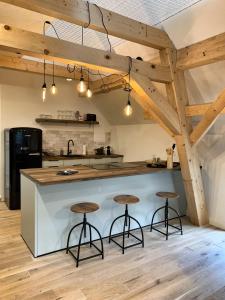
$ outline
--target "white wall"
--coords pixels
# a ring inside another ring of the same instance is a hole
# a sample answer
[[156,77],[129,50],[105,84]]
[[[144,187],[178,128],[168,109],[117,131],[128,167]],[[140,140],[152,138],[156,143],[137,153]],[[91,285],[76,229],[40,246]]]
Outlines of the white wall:
[[[96,113],[100,125],[94,127],[95,138],[100,139],[105,133],[111,131],[111,126],[101,113],[92,102],[95,101],[84,98],[79,98],[76,91],[74,82],[68,82],[64,79],[57,78],[56,82],[58,89],[58,94],[55,96],[47,95],[47,101],[43,104],[41,97],[42,76],[35,74],[2,69],[0,71],[0,128],[1,132],[0,137],[1,146],[0,153],[0,164],[1,168],[0,179],[0,195],[3,195],[3,190],[4,182],[3,178],[4,172],[4,129],[7,128],[22,126],[35,127],[43,129],[59,129],[71,131],[76,130],[82,131],[93,130],[93,128],[86,127],[77,127],[65,125],[61,126],[44,125],[36,124],[35,119],[41,114],[51,114],[56,117],[57,115],[57,110],[78,110],[82,113]],[[51,79],[49,76],[47,79],[48,86],[51,86]]]
[[[134,125],[129,125],[113,126],[112,131],[111,137],[113,145],[114,150],[119,153],[123,153],[124,157],[124,161],[135,161],[148,160],[153,158],[153,156],[166,160],[166,148],[171,147],[174,142],[172,138],[162,129],[156,124],[138,124]],[[175,159],[178,160],[177,154],[175,151]]]

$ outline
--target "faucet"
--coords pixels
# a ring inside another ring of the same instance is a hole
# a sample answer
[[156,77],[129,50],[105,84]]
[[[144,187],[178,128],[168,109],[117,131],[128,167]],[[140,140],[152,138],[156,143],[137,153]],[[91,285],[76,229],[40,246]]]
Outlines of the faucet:
[[72,152],[72,150],[70,150],[70,143],[72,142],[73,147],[74,146],[74,142],[71,138],[69,141],[68,139],[67,148],[67,156],[69,156]]

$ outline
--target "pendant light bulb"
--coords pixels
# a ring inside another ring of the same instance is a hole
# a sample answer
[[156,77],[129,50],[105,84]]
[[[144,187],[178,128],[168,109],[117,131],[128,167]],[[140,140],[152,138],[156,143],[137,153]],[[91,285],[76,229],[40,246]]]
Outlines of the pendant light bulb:
[[50,89],[52,95],[56,95],[57,93],[57,88],[54,82],[51,87],[51,91]]
[[42,87],[42,99],[44,103],[46,99],[46,97],[47,87],[45,82]]
[[80,81],[77,87],[78,92],[81,93],[85,93],[87,91],[87,87],[85,82],[84,79],[83,75],[81,75]]
[[124,112],[125,116],[129,117],[130,116],[132,115],[133,111],[133,109],[131,105],[130,100],[128,100],[127,104],[124,109]]
[[90,89],[89,87],[87,90],[86,96],[88,97],[86,98],[91,98],[93,94],[91,90]]

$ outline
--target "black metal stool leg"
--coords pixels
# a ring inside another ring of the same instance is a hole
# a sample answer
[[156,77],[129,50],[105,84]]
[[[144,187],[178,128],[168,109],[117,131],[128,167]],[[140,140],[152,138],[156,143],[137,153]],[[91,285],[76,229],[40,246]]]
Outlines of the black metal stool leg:
[[74,229],[79,226],[83,224],[83,222],[82,222],[78,224],[77,224],[71,228],[71,229],[68,235],[67,242],[66,254],[68,254],[69,248],[69,243],[71,234]]
[[110,241],[112,233],[113,226],[118,219],[125,217],[125,213],[124,215],[122,215],[116,218],[112,223],[110,228],[109,237],[109,244],[110,242]]
[[87,221],[86,214],[85,212],[83,217],[84,231],[84,238],[86,238],[86,227]]
[[165,209],[165,206],[158,208],[154,213],[152,217],[150,229],[150,232],[152,232],[152,230],[154,218],[158,211],[162,210],[160,209]]
[[128,239],[130,235],[130,216],[128,216]]
[[78,247],[77,254],[76,267],[80,266],[79,265],[80,250],[82,238],[82,236],[84,229],[84,224],[83,224],[80,235]]
[[101,245],[101,251],[93,242],[92,244],[100,253],[102,255],[102,259],[104,259],[104,250],[102,237],[98,229],[94,226],[87,222],[87,225],[89,225],[89,228],[93,228],[98,234],[100,239]]
[[88,223],[89,228],[90,240],[90,247],[92,247],[92,234],[91,227]]
[[139,220],[137,220],[131,216],[129,216],[129,219],[131,219],[135,221],[138,225],[141,231],[142,239],[142,247],[144,247],[144,236],[142,227],[138,221]]
[[168,240],[168,226],[169,228],[168,219],[168,199],[166,199],[165,212],[165,217],[166,231],[166,240]]
[[125,234],[127,223],[127,216],[125,213],[125,217],[123,229],[123,233],[122,246],[122,254],[124,254],[125,240]]
[[183,235],[183,228],[181,218],[178,212],[173,208],[169,206],[167,207],[176,213],[174,214],[178,215],[177,216],[179,220],[180,226],[181,235]]

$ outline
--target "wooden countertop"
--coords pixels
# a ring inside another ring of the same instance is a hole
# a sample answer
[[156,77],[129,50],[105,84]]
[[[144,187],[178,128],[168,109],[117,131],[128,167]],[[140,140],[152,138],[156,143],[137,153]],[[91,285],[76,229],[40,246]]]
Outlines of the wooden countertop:
[[102,155],[88,154],[90,155],[73,156],[67,157],[69,156],[49,156],[43,156],[42,160],[45,161],[50,161],[67,160],[76,160],[85,159],[89,159],[93,158],[93,159],[110,158],[114,158],[123,157],[123,155],[116,154],[106,155]]
[[[79,166],[67,167],[50,168],[30,169],[26,169],[19,171],[26,177],[38,184],[43,185],[47,185],[67,183],[79,181],[91,180],[108,178],[126,176],[154,173],[162,171],[172,171],[165,168],[150,168],[146,167],[146,163],[141,162],[138,166],[127,168],[120,168],[105,170],[96,170],[86,166]],[[65,176],[57,175],[58,170],[65,170],[67,169],[74,170],[78,170],[78,174],[69,175]]]

